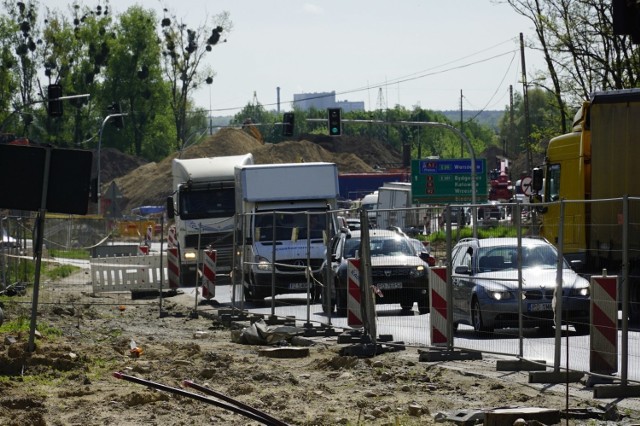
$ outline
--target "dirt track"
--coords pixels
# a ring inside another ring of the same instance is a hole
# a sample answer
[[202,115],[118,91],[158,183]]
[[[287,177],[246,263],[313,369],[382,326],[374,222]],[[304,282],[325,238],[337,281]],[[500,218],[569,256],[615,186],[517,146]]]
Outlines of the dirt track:
[[[309,355],[299,358],[273,358],[265,355],[266,346],[233,343],[246,325],[226,326],[216,316],[217,309],[209,305],[200,305],[198,318],[192,317],[193,299],[185,295],[163,299],[164,314],[161,318],[157,298],[135,305],[108,297],[93,298],[88,292],[62,297],[59,304],[41,306],[38,322],[62,333],[38,339],[36,353],[25,352],[26,335],[3,334],[0,352],[0,425],[134,425],[145,424],[168,425],[245,425],[258,423],[217,407],[113,378],[115,371],[174,387],[181,387],[182,381],[188,379],[240,400],[291,425],[414,425],[435,424],[437,419],[454,413],[508,406],[582,409],[605,408],[606,401],[592,401],[590,391],[573,384],[567,398],[564,385],[542,386],[527,384],[526,373],[496,372],[494,358],[488,357],[481,361],[421,362],[416,347],[368,358],[342,357],[335,337],[316,337],[298,340],[306,343]],[[640,415],[632,409],[634,400],[625,400],[606,409],[610,416],[618,416],[615,421],[572,419],[567,424],[632,424],[640,422]],[[24,307],[7,304],[5,308],[5,322],[29,315]],[[292,345],[292,340],[284,339],[279,346]]]

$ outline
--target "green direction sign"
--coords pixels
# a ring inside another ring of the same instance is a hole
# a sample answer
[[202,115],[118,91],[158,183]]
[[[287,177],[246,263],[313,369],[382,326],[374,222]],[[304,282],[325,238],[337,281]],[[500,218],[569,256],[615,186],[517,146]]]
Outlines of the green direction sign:
[[[412,197],[414,203],[460,203],[472,201],[472,188],[471,159],[427,159],[425,160],[413,160],[411,165]],[[478,158],[475,162],[476,170],[475,176],[476,202],[486,201],[488,194],[486,160]]]

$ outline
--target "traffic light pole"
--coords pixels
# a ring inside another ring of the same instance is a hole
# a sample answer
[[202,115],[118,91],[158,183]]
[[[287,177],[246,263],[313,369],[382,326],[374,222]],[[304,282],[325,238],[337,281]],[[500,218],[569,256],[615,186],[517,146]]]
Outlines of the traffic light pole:
[[97,214],[100,215],[101,213],[101,182],[100,178],[101,170],[101,147],[102,135],[105,124],[112,118],[117,117],[122,117],[127,115],[127,113],[120,113],[116,114],[111,114],[105,117],[101,125],[99,133],[99,137],[97,153],[97,183],[96,187],[97,195]]
[[[342,123],[355,123],[366,124],[389,125],[396,125],[419,126],[444,128],[454,132],[461,138],[468,148],[471,158],[471,185],[472,205],[477,204],[476,185],[476,156],[473,147],[465,134],[458,129],[445,123],[433,122],[402,121],[388,122],[389,121],[376,120],[340,119]],[[328,119],[305,119],[309,122],[322,122],[326,123]],[[476,222],[474,219],[473,224],[473,234],[474,238],[477,238],[477,229]],[[475,206],[474,208],[473,217],[477,218]]]

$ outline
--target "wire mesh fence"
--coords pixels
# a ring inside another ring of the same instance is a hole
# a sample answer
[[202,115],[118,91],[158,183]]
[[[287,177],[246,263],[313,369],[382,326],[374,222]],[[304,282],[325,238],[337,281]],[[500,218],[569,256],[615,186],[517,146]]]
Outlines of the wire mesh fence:
[[[353,321],[361,312],[349,304],[353,274],[349,275],[347,260],[360,258],[366,251],[375,303],[376,332],[415,347],[434,348],[434,294],[428,268],[441,268],[447,271],[444,296],[448,305],[452,348],[502,354],[582,371],[596,371],[640,381],[640,347],[637,329],[640,293],[637,228],[640,220],[636,198],[583,202],[567,201],[544,204],[494,204],[431,206],[392,210],[274,211],[236,219],[234,260],[229,284],[218,284],[214,294],[218,306],[245,310],[268,317],[287,318],[304,325],[354,329]],[[73,295],[92,295],[91,304],[158,306],[172,288],[169,283],[170,267],[165,242],[168,224],[151,221],[113,222],[91,217],[47,216],[45,223],[39,298],[41,309],[73,309]],[[15,304],[27,313],[33,303],[36,257],[33,250],[34,216],[11,215],[2,217],[0,256],[0,300],[5,304]],[[95,271],[100,263],[117,263],[123,274],[111,278],[119,283],[126,281],[127,270],[135,282],[146,281],[146,287],[117,286],[110,290],[96,285]],[[615,291],[595,291],[592,278],[604,275],[616,277]],[[181,290],[188,291],[203,301],[201,274]],[[367,226],[368,250],[362,248],[362,226]],[[587,214],[599,219],[585,225]],[[140,246],[148,246],[148,254],[139,253]],[[147,229],[152,228],[151,241],[147,236]]]

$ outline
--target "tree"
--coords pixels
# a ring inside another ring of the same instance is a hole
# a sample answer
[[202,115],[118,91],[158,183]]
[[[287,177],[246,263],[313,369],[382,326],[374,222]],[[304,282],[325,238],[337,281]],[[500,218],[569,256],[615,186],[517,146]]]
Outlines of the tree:
[[612,0],[505,0],[518,13],[527,18],[534,24],[537,40],[531,47],[542,52],[546,62],[547,70],[537,76],[533,83],[554,93],[558,111],[562,118],[562,126],[567,122],[565,102],[575,105],[588,98],[592,92],[599,90],[622,89],[638,86],[640,74],[640,60],[639,53],[628,36],[614,35],[612,23]]
[[176,149],[180,149],[186,138],[189,100],[189,94],[203,83],[212,84],[214,75],[213,71],[202,67],[203,58],[212,51],[215,45],[226,40],[221,38],[223,32],[229,32],[232,24],[226,11],[213,18],[214,25],[211,29],[203,25],[195,29],[189,28],[174,16],[170,18],[166,17],[161,20],[163,39],[162,43],[163,67],[165,75],[170,85],[170,105],[173,112],[176,131]]
[[128,114],[125,118],[126,125],[116,132],[111,131],[111,135],[118,141],[120,150],[140,156],[148,145],[165,145],[161,146],[148,147],[147,152],[154,154],[149,157],[155,160],[160,155],[170,153],[169,138],[149,139],[148,135],[158,133],[153,129],[156,124],[167,121],[155,119],[170,113],[165,103],[170,94],[169,85],[162,80],[162,72],[160,62],[160,46],[157,42],[156,17],[154,13],[139,6],[133,6],[120,16],[114,27],[114,36],[110,38],[108,43],[110,55],[102,90],[102,96],[107,105],[118,101],[123,113]]

